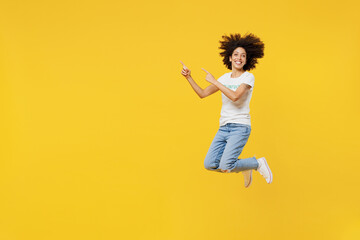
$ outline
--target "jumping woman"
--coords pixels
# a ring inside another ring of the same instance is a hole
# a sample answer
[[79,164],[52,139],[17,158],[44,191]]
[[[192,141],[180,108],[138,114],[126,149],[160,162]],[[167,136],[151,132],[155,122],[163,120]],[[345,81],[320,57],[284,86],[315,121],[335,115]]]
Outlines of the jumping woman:
[[222,51],[219,55],[223,57],[223,63],[232,72],[227,72],[217,80],[207,70],[203,69],[206,73],[206,79],[211,85],[203,89],[197,85],[191,76],[191,71],[181,62],[183,66],[181,73],[188,81],[193,89],[200,98],[204,98],[220,90],[222,97],[222,104],[219,129],[212,142],[204,161],[204,165],[207,170],[224,173],[237,172],[242,172],[244,176],[244,181],[245,187],[249,187],[252,181],[252,169],[256,170],[265,178],[266,182],[270,184],[273,178],[272,173],[264,157],[257,159],[256,157],[240,159],[238,158],[248,140],[251,131],[250,110],[249,106],[254,86],[254,75],[248,71],[254,69],[258,59],[264,57],[264,43],[257,37],[253,34],[249,33],[243,36],[236,34],[224,35],[219,47]]

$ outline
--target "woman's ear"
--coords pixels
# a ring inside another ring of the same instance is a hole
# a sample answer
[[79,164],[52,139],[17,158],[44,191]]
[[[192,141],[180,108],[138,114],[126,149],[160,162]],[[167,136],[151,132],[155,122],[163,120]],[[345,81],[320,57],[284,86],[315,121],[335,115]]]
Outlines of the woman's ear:
[[229,58],[230,63],[232,60],[230,55]]

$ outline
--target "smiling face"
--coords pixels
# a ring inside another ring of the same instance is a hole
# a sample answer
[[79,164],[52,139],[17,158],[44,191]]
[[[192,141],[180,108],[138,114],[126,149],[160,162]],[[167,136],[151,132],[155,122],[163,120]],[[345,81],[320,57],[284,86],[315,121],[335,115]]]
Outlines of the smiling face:
[[230,60],[232,63],[232,69],[237,68],[235,69],[241,70],[246,63],[246,52],[244,48],[240,47],[237,47],[233,52],[231,57],[230,55]]

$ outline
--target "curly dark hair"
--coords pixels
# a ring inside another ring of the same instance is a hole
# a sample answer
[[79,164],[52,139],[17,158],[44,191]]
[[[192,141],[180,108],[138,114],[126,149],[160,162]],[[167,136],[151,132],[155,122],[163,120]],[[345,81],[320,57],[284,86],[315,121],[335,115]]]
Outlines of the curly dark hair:
[[219,41],[221,45],[218,49],[224,50],[220,54],[223,58],[223,63],[228,69],[232,70],[232,65],[229,59],[230,56],[232,56],[233,52],[236,48],[241,47],[245,49],[246,53],[246,63],[243,67],[244,71],[253,69],[258,62],[257,61],[258,58],[262,58],[264,55],[264,43],[258,37],[251,33],[247,33],[241,37],[241,34],[230,34],[230,36],[222,35],[223,41]]

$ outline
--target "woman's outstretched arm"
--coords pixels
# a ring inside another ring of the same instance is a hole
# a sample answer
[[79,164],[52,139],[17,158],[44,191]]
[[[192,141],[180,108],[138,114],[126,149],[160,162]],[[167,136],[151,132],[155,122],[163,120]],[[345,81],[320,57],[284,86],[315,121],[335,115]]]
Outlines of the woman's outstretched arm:
[[212,84],[207,87],[204,89],[203,89],[197,85],[197,84],[190,75],[187,79],[189,83],[200,98],[204,98],[218,91],[219,90],[216,86]]
[[204,98],[218,91],[219,89],[219,88],[212,84],[206,88],[204,89],[203,89],[199,86],[198,85],[191,76],[191,71],[180,61],[183,65],[183,68],[181,74],[186,78],[193,89],[197,94],[200,98]]

